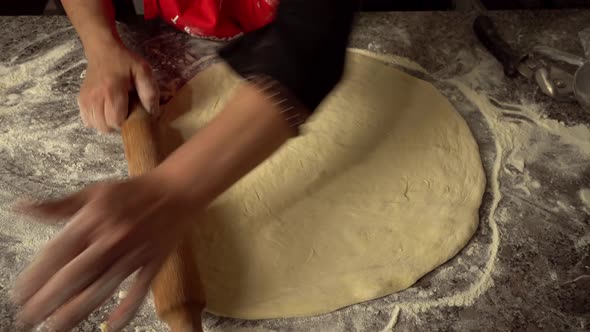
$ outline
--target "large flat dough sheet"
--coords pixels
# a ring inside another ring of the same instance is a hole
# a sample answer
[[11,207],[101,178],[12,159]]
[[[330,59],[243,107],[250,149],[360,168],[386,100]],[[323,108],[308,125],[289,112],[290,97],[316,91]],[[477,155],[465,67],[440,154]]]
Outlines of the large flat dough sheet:
[[[321,314],[352,304],[380,297],[409,287],[421,277],[452,257],[468,242],[478,225],[478,212],[485,186],[485,179],[477,145],[466,123],[448,101],[430,84],[406,74],[375,58],[349,52],[344,80],[325,101],[305,127],[302,136],[292,140],[215,201],[204,217],[195,221],[195,251],[206,293],[208,310],[219,315],[247,319],[303,316]],[[220,63],[210,67],[191,80],[166,107],[169,114],[183,114],[171,123],[187,139],[202,127],[220,110],[240,79],[225,65]]]

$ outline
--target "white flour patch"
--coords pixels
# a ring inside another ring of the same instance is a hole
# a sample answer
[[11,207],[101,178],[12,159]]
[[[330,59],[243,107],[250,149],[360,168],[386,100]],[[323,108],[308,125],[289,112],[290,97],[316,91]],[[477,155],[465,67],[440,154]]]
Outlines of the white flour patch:
[[[29,97],[35,98],[41,101],[45,100],[52,93],[49,89],[52,83],[59,74],[69,69],[69,68],[59,72],[54,70],[56,63],[62,59],[66,55],[70,53],[76,48],[77,44],[75,41],[69,41],[56,47],[48,52],[29,61],[13,67],[0,66],[0,91],[5,90],[10,90],[22,86],[26,83],[32,83],[32,87],[24,89],[21,93]],[[80,64],[78,63],[73,63],[72,68]]]
[[[411,40],[410,35],[406,29],[401,28],[392,26],[388,29],[389,38],[396,41],[396,43],[400,43],[404,45],[404,47],[408,47],[412,44]],[[371,52],[379,53],[383,53],[386,51],[381,44],[374,42],[369,42],[367,45],[367,49]]]
[[[384,54],[380,54],[378,51],[374,52],[361,49],[349,49],[349,51],[374,58],[388,63],[395,66],[405,68],[403,69],[424,73],[428,72],[419,64],[407,58],[388,55]],[[379,45],[374,44],[373,49],[379,49]]]
[[368,51],[376,53],[384,53],[385,51],[383,46],[382,45],[375,42],[369,42],[369,43],[367,46]]
[[[78,152],[85,148],[72,137],[66,137],[82,129],[75,103],[70,96],[56,89],[54,85],[57,77],[83,64],[82,60],[64,64],[63,59],[78,48],[76,41],[69,41],[54,48],[46,53],[11,68],[4,67],[7,73],[0,77],[0,101],[5,99],[4,106],[0,106],[0,113],[7,121],[0,132],[1,152],[16,160],[12,166],[19,168],[25,176],[38,177],[39,180],[49,178],[55,183],[65,188],[91,182],[102,180],[108,177],[121,177],[125,172],[119,171],[114,174],[105,169],[106,173],[88,170],[88,161],[104,160],[112,157],[104,153],[115,146],[118,140],[115,136],[107,137],[96,136],[92,141],[99,141],[95,144],[103,146],[103,153],[95,153],[83,160],[77,157]],[[31,157],[25,162],[18,158],[27,156]],[[58,63],[62,63],[61,69],[54,70]],[[92,131],[87,131],[87,135],[95,135]],[[3,91],[12,91],[6,95]]]
[[9,67],[6,67],[2,65],[0,65],[0,76],[4,76],[8,74],[10,71]]
[[387,332],[392,331],[396,324],[399,316],[400,310],[400,308],[399,307],[395,307],[392,312],[391,314],[391,318],[390,320],[381,331],[382,332]]

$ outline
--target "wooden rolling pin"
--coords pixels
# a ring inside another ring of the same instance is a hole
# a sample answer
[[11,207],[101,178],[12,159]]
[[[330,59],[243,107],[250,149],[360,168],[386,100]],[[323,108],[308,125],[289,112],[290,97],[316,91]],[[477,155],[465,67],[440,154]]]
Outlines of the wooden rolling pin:
[[[188,238],[180,244],[167,260],[152,283],[152,290],[158,316],[168,325],[172,332],[187,332],[202,331],[201,318],[201,313],[205,306],[205,299],[199,277],[199,273],[192,252],[191,243]],[[160,125],[143,107],[136,96],[132,96],[129,103],[130,107],[129,115],[121,129],[126,159],[130,176],[138,176],[146,173],[153,169],[180,144],[179,136],[166,125]]]

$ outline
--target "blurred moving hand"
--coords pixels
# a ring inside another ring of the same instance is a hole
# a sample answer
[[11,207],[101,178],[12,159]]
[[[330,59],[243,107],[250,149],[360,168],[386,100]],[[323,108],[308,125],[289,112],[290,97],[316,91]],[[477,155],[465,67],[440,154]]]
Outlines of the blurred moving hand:
[[97,184],[63,199],[47,202],[19,204],[18,210],[48,222],[71,219],[66,225],[19,278],[14,290],[14,301],[24,306],[17,319],[28,328],[45,321],[51,331],[66,331],[73,328],[112,295],[122,281],[134,272],[139,271],[134,285],[123,302],[109,319],[109,331],[118,331],[133,317],[149,290],[149,286],[166,259],[196,222],[194,214],[205,209],[209,203],[274,152],[297,132],[285,120],[277,103],[256,86],[246,83],[238,87],[222,111],[206,126],[193,136],[150,173],[124,181]]
[[178,190],[153,173],[121,182],[114,182],[98,184],[65,198],[49,202],[20,204],[17,209],[48,223],[71,218],[60,234],[49,242],[42,252],[19,278],[14,290],[14,301],[24,306],[16,319],[23,327],[31,328],[44,321],[49,331],[69,331],[112,296],[121,282],[138,270],[135,282],[125,299],[111,315],[108,321],[109,331],[116,331],[125,326],[135,314],[149,291],[149,286],[167,257],[188,230],[194,217],[196,203]]

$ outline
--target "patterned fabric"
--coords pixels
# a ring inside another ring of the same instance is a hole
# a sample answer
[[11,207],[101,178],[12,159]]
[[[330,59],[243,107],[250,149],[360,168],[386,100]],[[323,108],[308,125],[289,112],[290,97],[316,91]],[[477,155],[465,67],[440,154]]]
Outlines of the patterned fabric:
[[146,19],[152,19],[160,17],[173,26],[194,36],[215,39],[229,39],[248,32],[261,28],[274,20],[279,1],[275,0],[144,0],[144,13]]
[[192,35],[203,38],[220,39],[234,39],[219,50],[219,54],[233,69],[239,75],[265,92],[281,108],[281,112],[292,127],[297,127],[305,121],[342,77],[348,40],[355,12],[359,4],[359,0],[281,0],[279,5],[279,0],[144,0],[145,15],[147,19],[161,17],[171,24]]

